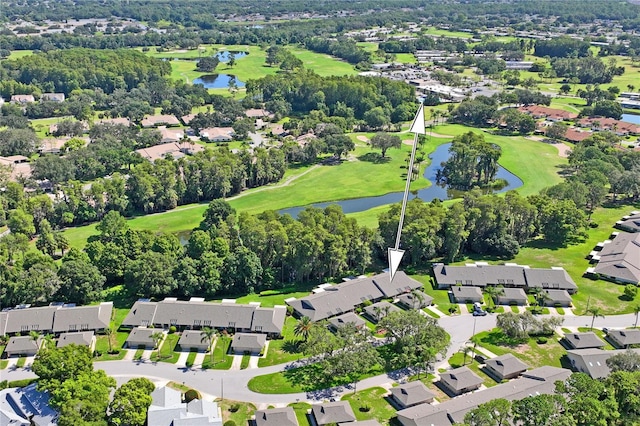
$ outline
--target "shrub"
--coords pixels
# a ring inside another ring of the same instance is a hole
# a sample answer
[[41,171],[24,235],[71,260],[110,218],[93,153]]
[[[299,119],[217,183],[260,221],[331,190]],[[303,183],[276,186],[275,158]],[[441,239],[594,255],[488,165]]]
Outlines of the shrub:
[[[229,412],[234,413],[238,411],[240,407],[240,405],[236,403],[233,403],[229,408]],[[229,426],[226,424],[225,422],[225,426]],[[232,426],[235,426],[235,422],[234,425]]]
[[193,389],[189,389],[189,390],[185,392],[185,402],[188,403],[196,399],[201,399],[201,396],[198,391],[197,391]]
[[627,300],[633,300],[637,296],[638,290],[637,286],[636,286],[632,284],[629,284],[625,286],[624,291],[624,295]]
[[25,379],[12,381],[7,384],[9,388],[18,387],[25,387],[38,380],[36,378],[32,378],[30,379]]
[[371,306],[372,304],[373,303],[369,300],[366,300],[361,304],[365,307]]
[[173,325],[169,327],[169,334],[172,334],[176,332],[177,330],[176,326],[173,326]]
[[0,390],[6,389],[8,386],[8,381],[6,380],[2,380],[4,381],[0,381]]
[[288,305],[286,311],[288,316],[292,316],[294,311],[293,307]]
[[371,408],[370,406],[365,404],[366,405],[362,405],[359,409],[359,411],[364,412],[368,412],[372,409]]
[[598,223],[594,222],[590,222],[589,225],[590,228],[597,228],[599,226]]
[[224,424],[224,426],[236,426],[236,423],[232,420],[227,420]]
[[548,341],[547,337],[541,337],[543,336],[539,337],[538,337],[536,341],[537,341],[538,344],[546,344]]

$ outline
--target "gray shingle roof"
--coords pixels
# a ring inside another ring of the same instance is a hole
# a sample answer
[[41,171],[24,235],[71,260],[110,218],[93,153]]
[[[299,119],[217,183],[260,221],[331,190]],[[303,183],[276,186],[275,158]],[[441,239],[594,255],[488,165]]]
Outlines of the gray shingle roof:
[[32,330],[43,331],[51,331],[53,328],[54,313],[60,308],[56,306],[47,306],[45,307],[40,307],[21,309],[13,309],[6,312],[6,319],[4,331],[0,330],[0,334],[10,334]]
[[158,304],[156,302],[136,301],[123,321],[122,325],[127,326],[148,326],[152,324]]
[[42,342],[42,338],[40,336],[36,341],[30,336],[16,336],[10,338],[4,352],[11,353],[27,351],[37,352],[41,342]]
[[401,310],[394,305],[386,301],[380,301],[364,308],[365,313],[370,317],[376,321],[378,321],[383,318],[388,314],[386,313],[397,312]]
[[482,390],[460,396],[436,405],[422,404],[397,412],[398,418],[404,426],[449,426],[454,423],[462,423],[466,413],[479,405],[495,399],[502,398],[512,401],[539,394],[552,394],[555,389],[555,381],[565,381],[571,374],[571,370],[548,366],[544,366],[524,373],[517,379]]
[[640,282],[640,233],[631,233],[621,232],[609,243],[604,245],[599,254],[600,259],[594,269],[594,272],[600,274],[630,282]]
[[573,292],[577,290],[577,286],[572,279],[564,269],[560,268],[549,269],[545,268],[525,268],[524,273],[527,283],[527,287],[532,288],[537,287],[541,287],[545,289],[554,289],[567,290]]
[[488,359],[485,361],[485,365],[492,370],[497,373],[500,377],[504,377],[512,375],[518,373],[526,371],[528,367],[527,365],[512,354],[507,354],[494,358]]
[[236,333],[233,338],[231,345],[234,350],[241,351],[260,352],[264,346],[266,342],[266,335],[262,334],[242,333]]
[[364,326],[366,322],[361,318],[353,312],[349,312],[339,316],[331,318],[329,322],[335,329],[349,323],[355,324],[353,326],[359,327]]
[[331,402],[312,406],[312,412],[318,425],[323,425],[331,423],[336,423],[351,422],[356,420],[355,415],[350,405],[347,401],[338,401],[336,402]]
[[391,389],[391,392],[395,399],[401,403],[404,407],[432,401],[436,395],[431,391],[420,381],[413,381]]
[[498,296],[498,303],[501,304],[510,303],[508,302],[514,301],[525,306],[528,301],[528,297],[522,288],[502,288],[503,294]]
[[415,290],[415,293],[423,297],[421,302],[417,297],[414,297],[413,293],[405,293],[398,296],[399,302],[406,306],[410,308],[422,308],[431,305],[434,298],[420,290]]
[[566,290],[545,290],[543,291],[549,295],[550,299],[545,302],[547,306],[553,306],[557,303],[562,304],[572,304],[572,298]]
[[456,301],[463,302],[467,299],[471,299],[472,300],[477,298],[482,299],[482,292],[479,287],[467,286],[454,286],[450,288]]
[[286,306],[276,306],[273,308],[263,308],[259,307],[254,311],[252,320],[251,331],[266,333],[272,333],[281,334],[286,315]]
[[361,421],[349,422],[339,423],[339,426],[345,425],[346,424],[349,426],[382,426],[381,423],[374,419],[370,420],[365,420]]
[[452,286],[457,284],[482,287],[489,285],[500,285],[522,287],[526,285],[522,266],[490,265],[478,265],[454,266],[440,264],[436,264],[433,268],[436,281],[441,285],[443,284]]
[[159,330],[148,328],[141,328],[137,327],[132,329],[128,336],[126,340],[127,343],[154,345],[154,341],[150,336]]
[[640,330],[636,329],[625,329],[623,330],[611,330],[608,332],[608,336],[612,341],[620,346],[623,346],[635,344],[640,344]]
[[318,321],[347,312],[351,311],[357,306],[368,300],[376,300],[385,296],[376,285],[371,278],[364,278],[355,280],[348,281],[341,284],[327,287],[324,290],[305,297],[287,302],[301,316],[308,316],[313,322]]
[[617,226],[624,229],[628,230],[631,232],[640,232],[640,214],[635,214],[626,217],[626,219],[623,218],[621,221],[617,222]]
[[386,298],[394,297],[400,294],[408,292],[414,289],[418,289],[422,288],[422,284],[419,282],[407,276],[405,272],[401,271],[397,271],[392,282],[390,282],[390,277],[388,273],[379,274],[371,278],[376,285],[384,294]]
[[81,332],[76,332],[62,333],[59,337],[57,343],[57,347],[63,347],[72,344],[80,345],[85,346],[90,346],[93,340],[94,335],[94,331],[85,331]]
[[294,411],[292,407],[285,407],[281,408],[277,408],[255,411],[255,418],[256,426],[298,426],[298,422]]
[[564,339],[567,344],[572,348],[576,349],[597,348],[601,348],[605,346],[605,342],[602,341],[595,333],[591,332],[585,332],[581,333],[571,333],[565,334]]
[[[610,374],[610,368],[606,365],[606,360],[613,356],[626,352],[626,349],[610,350],[604,350],[596,348],[590,348],[586,349],[576,349],[567,351],[567,356],[575,370],[589,374],[594,379],[606,377]],[[640,353],[640,349],[630,349],[636,353]]]
[[483,383],[482,379],[467,367],[461,367],[456,369],[450,370],[440,374],[440,380],[448,385],[452,389],[456,391],[460,391],[471,387],[478,386]]
[[53,330],[55,333],[71,331],[102,330],[109,327],[113,306],[113,302],[104,302],[98,305],[74,307],[60,307],[54,314]]
[[178,343],[183,350],[188,349],[192,347],[197,348],[207,348],[208,342],[203,340],[202,331],[198,330],[186,330],[182,332],[182,333]]

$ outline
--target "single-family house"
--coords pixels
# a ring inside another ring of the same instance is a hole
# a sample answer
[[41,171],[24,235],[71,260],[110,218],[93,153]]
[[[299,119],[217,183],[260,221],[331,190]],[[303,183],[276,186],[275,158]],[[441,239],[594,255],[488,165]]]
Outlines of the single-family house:
[[629,347],[633,345],[640,345],[640,329],[624,329],[620,330],[616,329],[617,330],[610,330],[607,334],[608,339],[618,348],[624,349]]
[[408,293],[404,293],[398,296],[398,303],[408,309],[420,309],[432,305],[433,298],[420,290],[415,290]]
[[551,108],[539,105],[530,105],[528,106],[523,106],[518,108],[519,111],[530,115],[534,118],[538,119],[543,118],[547,120],[556,122],[566,120],[573,120],[577,118],[578,114],[558,109]]
[[592,271],[601,278],[624,284],[640,284],[640,233],[619,232],[613,240],[603,245],[602,250],[598,253],[597,260],[597,264]]
[[528,298],[526,294],[522,288],[502,288],[502,294],[497,295],[497,303],[501,305],[511,305],[526,306],[528,302]]
[[175,116],[166,114],[164,115],[153,115],[145,117],[141,122],[141,126],[144,128],[148,128],[162,126],[172,127],[173,126],[179,126],[180,122]]
[[182,351],[188,351],[192,350],[203,351],[207,351],[209,348],[209,342],[205,339],[203,339],[202,331],[198,330],[186,330],[182,332],[182,333],[180,338],[178,342]]
[[595,333],[591,332],[584,332],[580,333],[565,333],[563,340],[570,349],[581,349],[598,348],[602,348],[605,346],[605,342],[600,339]]
[[199,131],[200,137],[203,140],[211,142],[228,142],[232,141],[235,135],[235,132],[232,127],[213,127],[209,128],[203,129]]
[[380,301],[364,308],[364,315],[368,317],[374,324],[378,322],[392,312],[397,312],[401,310],[394,305],[386,301]]
[[35,102],[35,99],[33,95],[12,95],[11,98],[10,103],[19,104],[24,104],[31,103]]
[[452,295],[453,299],[456,303],[466,303],[483,302],[483,295],[481,289],[477,287],[462,285],[458,285],[451,287],[450,291]]
[[71,332],[63,333],[58,337],[56,346],[59,348],[72,344],[81,346],[85,346],[89,348],[93,351],[96,341],[95,336],[93,331],[81,331],[77,332]]
[[349,312],[342,315],[337,316],[329,319],[329,327],[335,331],[339,328],[348,324],[352,324],[358,329],[364,326],[366,323],[365,321],[353,312]]
[[54,409],[49,406],[49,394],[46,392],[39,392],[37,389],[37,383],[33,383],[25,387],[19,388],[11,388],[0,390],[0,425],[5,426],[55,426],[57,423],[58,414]]
[[417,380],[412,382],[406,383],[396,387],[391,388],[391,396],[394,402],[402,409],[414,406],[419,404],[432,403],[436,395],[426,387],[421,381]]
[[43,101],[47,101],[56,102],[60,103],[65,101],[65,94],[63,93],[43,93],[40,99]]
[[275,117],[275,115],[267,110],[263,109],[259,109],[253,108],[255,109],[248,109],[245,111],[245,115],[249,118],[259,119],[263,119],[267,118],[271,119]]
[[460,395],[477,389],[483,384],[483,379],[477,375],[467,367],[461,367],[456,369],[450,370],[440,374],[440,379],[438,383],[449,393],[453,395]]
[[198,399],[194,399],[188,403],[182,403],[182,394],[178,391],[167,387],[161,387],[154,390],[151,394],[152,402],[148,409],[147,421],[147,425],[160,426],[222,426],[222,415],[217,403]]
[[161,143],[165,144],[166,143],[174,143],[179,142],[184,139],[185,135],[184,131],[181,129],[169,129],[165,126],[159,126],[158,130],[161,136]]
[[262,410],[257,410],[254,417],[255,421],[255,426],[298,426],[299,424],[295,413],[292,407],[283,407],[281,408],[274,408]]
[[315,423],[319,426],[335,423],[341,423],[352,422],[356,420],[355,415],[348,401],[337,401],[312,406],[312,415],[315,420]]
[[230,347],[232,352],[241,353],[246,353],[259,354],[263,349],[266,343],[267,337],[265,334],[243,333],[236,333],[233,338]]
[[127,347],[131,349],[136,349],[140,347],[144,347],[146,349],[151,349],[155,348],[155,340],[151,337],[154,333],[161,332],[161,330],[150,328],[136,327],[131,330],[126,340]]
[[547,394],[554,394],[556,381],[566,381],[571,374],[571,370],[548,366],[544,366],[524,373],[519,377],[506,383],[501,384],[483,390],[465,394],[436,405],[426,404],[420,404],[397,412],[397,419],[404,426],[450,426],[457,423],[464,423],[464,415],[479,405],[495,399],[502,398],[512,401],[519,400],[532,395]]
[[500,381],[517,377],[528,369],[528,365],[523,362],[512,354],[506,354],[493,358],[488,358],[485,362],[486,371],[492,375]]
[[198,115],[196,114],[191,113],[181,117],[182,123],[186,126],[188,126],[193,119]]
[[193,143],[189,141],[182,141],[180,142],[173,142],[165,143],[145,148],[135,150],[135,152],[141,155],[141,157],[153,162],[158,159],[162,159],[168,156],[174,159],[178,159],[183,157],[186,155],[192,155],[198,152],[204,151],[204,147],[201,145]]
[[48,138],[42,140],[37,150],[41,154],[46,154],[59,155],[63,153],[63,148],[67,142],[71,138]]
[[15,336],[10,338],[4,351],[8,356],[33,356],[37,353],[41,346],[43,340],[40,335],[35,341],[31,336]]

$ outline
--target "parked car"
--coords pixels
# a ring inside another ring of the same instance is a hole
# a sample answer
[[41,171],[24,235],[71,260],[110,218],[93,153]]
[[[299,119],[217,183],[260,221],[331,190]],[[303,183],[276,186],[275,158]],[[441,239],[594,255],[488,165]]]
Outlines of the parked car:
[[472,314],[474,315],[472,316],[486,316],[487,314],[487,312],[483,310],[474,310]]

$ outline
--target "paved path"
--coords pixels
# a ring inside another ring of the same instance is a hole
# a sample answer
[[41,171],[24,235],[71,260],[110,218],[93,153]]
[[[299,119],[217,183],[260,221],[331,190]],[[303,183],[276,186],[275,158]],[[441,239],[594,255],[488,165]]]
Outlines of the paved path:
[[185,351],[181,352],[177,361],[175,365],[178,366],[186,366],[186,363],[189,356],[189,352],[183,352]]
[[[230,399],[270,405],[283,404],[299,401],[308,401],[313,402],[331,397],[338,398],[340,395],[354,391],[347,386],[310,393],[278,394],[261,394],[250,391],[246,384],[255,376],[282,371],[300,365],[296,363],[290,363],[260,368],[253,368],[242,370],[213,370],[191,369],[168,363],[156,363],[148,361],[138,361],[122,360],[97,362],[94,364],[96,369],[103,369],[109,375],[114,376],[120,384],[133,377],[145,377],[158,382],[171,380],[192,387],[212,396],[221,396],[224,386],[224,397]],[[491,314],[483,317],[475,317],[468,315],[445,316],[437,321],[451,335],[451,343],[444,362],[470,340],[471,335],[494,328],[496,323],[496,315]],[[356,385],[358,390],[373,387],[388,387],[392,382],[406,380],[407,371],[397,371],[363,380]],[[596,319],[595,327],[623,328],[634,326],[635,314],[627,314]],[[2,370],[2,379],[10,381],[35,377],[30,369],[8,369]],[[591,316],[565,316],[563,327],[570,329],[591,326]]]
[[233,356],[233,360],[231,365],[230,370],[240,370],[241,368],[241,366],[243,355],[231,355]]
[[209,355],[203,352],[198,352],[194,360],[194,366],[196,366],[200,367],[203,365],[205,358],[205,356],[209,356]]

